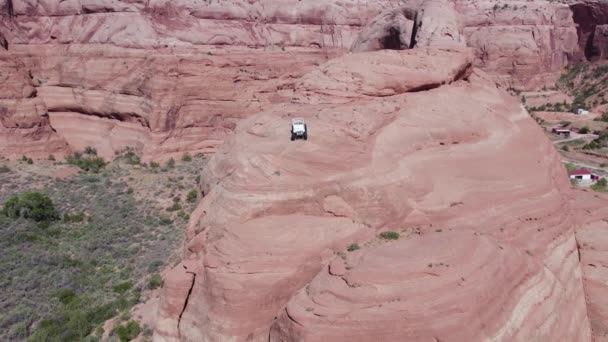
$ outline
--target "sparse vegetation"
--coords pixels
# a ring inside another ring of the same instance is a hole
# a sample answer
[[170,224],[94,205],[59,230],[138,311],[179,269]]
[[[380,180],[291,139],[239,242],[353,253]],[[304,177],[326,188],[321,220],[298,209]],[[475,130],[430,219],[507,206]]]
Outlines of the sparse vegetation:
[[608,65],[600,65],[598,66],[587,63],[580,65],[569,67],[565,73],[561,76],[557,84],[558,88],[574,96],[574,99],[567,110],[574,112],[580,108],[589,108],[600,104],[606,102],[604,98],[608,87]]
[[75,152],[72,154],[67,156],[65,160],[69,164],[76,166],[85,171],[90,171],[94,173],[97,173],[107,165],[103,158],[97,156],[97,152],[93,147],[88,147],[84,149],[84,153],[79,152]]
[[591,131],[590,130],[587,126],[585,126],[583,127],[579,130],[580,135],[581,134],[587,134]]
[[185,152],[182,157],[182,161],[187,162],[193,161],[192,160],[192,159],[191,155],[187,152]]
[[131,165],[140,165],[141,163],[141,159],[140,157],[132,147],[128,146],[122,151],[120,152],[119,153],[116,159],[124,161],[126,164]]
[[[179,214],[188,217],[195,204],[182,202],[180,211],[167,213],[164,209],[167,198],[187,198],[188,189],[195,187],[194,177],[200,172],[202,159],[193,158],[193,162],[176,165],[169,173],[152,174],[148,171],[125,167],[113,162],[106,165],[95,174],[87,173],[77,174],[66,180],[55,180],[39,170],[55,165],[29,166],[24,163],[6,163],[6,172],[0,172],[0,271],[0,300],[3,304],[0,316],[0,341],[100,341],[103,322],[114,317],[127,321],[130,308],[145,298],[148,287],[162,286],[162,280],[156,276],[166,264],[174,264],[180,258],[176,253],[187,221],[175,219]],[[140,334],[127,323],[121,323],[127,334],[116,330],[114,337],[127,340]],[[95,157],[96,151],[87,151],[92,154],[81,153],[81,159]],[[32,198],[24,193],[40,193]]]
[[380,238],[388,240],[395,240],[399,239],[400,236],[399,233],[392,231],[386,231],[379,234],[379,236]]

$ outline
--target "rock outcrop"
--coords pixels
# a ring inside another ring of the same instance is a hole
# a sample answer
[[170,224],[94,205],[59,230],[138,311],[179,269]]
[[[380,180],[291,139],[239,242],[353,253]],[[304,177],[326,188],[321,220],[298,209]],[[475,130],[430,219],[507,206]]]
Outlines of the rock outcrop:
[[[303,77],[289,92],[295,103],[280,103],[239,122],[234,134],[219,148],[202,175],[204,197],[189,227],[183,265],[178,265],[167,279],[155,341],[305,341],[433,340],[591,340],[574,232],[574,223],[568,199],[569,183],[555,150],[517,100],[497,89],[484,73],[473,69],[470,50],[425,48],[409,50],[368,52],[334,59]],[[308,141],[288,142],[290,118],[304,116],[310,129]],[[397,86],[390,77],[379,79],[380,67],[407,81],[412,86]],[[398,241],[383,240],[376,235],[388,229],[402,234]],[[361,249],[347,253],[346,245],[358,243]]]

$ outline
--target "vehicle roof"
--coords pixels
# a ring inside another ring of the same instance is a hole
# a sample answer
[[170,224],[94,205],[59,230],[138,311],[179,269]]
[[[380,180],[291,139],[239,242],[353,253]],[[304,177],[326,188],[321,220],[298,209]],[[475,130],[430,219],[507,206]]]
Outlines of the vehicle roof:
[[295,124],[303,124],[305,122],[303,118],[294,118],[293,120],[292,118],[292,123]]

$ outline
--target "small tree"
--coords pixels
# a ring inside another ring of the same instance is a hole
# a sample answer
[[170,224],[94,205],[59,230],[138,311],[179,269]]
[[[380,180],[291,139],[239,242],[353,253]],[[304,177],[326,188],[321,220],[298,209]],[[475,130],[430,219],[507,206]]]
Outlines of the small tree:
[[191,155],[187,152],[185,152],[182,157],[182,161],[187,162],[193,161],[192,160],[192,159]]
[[37,222],[46,221],[53,221],[59,219],[59,214],[55,209],[52,200],[47,195],[36,192],[25,192],[11,197],[4,205],[2,212],[5,216],[16,219],[22,217],[22,218],[31,219]]
[[583,127],[579,130],[580,135],[581,134],[587,134],[591,131],[590,130],[587,126],[585,126]]

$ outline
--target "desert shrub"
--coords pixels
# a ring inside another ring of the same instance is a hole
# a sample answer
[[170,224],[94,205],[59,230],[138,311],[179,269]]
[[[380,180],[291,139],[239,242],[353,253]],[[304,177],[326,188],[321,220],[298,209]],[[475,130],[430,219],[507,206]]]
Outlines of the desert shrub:
[[54,156],[54,154],[53,156],[52,154],[48,156],[48,160],[51,161],[55,161],[56,160]]
[[356,243],[352,243],[354,244],[350,244],[347,248],[347,251],[351,252],[360,249],[360,246]]
[[123,294],[132,288],[133,285],[132,282],[128,281],[113,286],[112,288],[114,292],[121,294]]
[[112,332],[113,334],[117,335],[121,342],[126,342],[134,339],[140,334],[141,330],[139,323],[135,321],[131,320],[125,325],[120,325],[114,328]]
[[187,193],[186,199],[188,203],[192,203],[196,202],[198,195],[197,190],[194,189]]
[[591,131],[590,130],[587,126],[585,126],[583,127],[579,130],[580,135],[581,134],[587,134]]
[[180,203],[178,202],[174,202],[172,206],[171,206],[166,209],[168,212],[172,212],[177,211],[182,209],[182,207]]
[[147,288],[153,290],[162,287],[163,283],[163,281],[161,277],[158,273],[154,273],[149,279],[147,284]]
[[564,151],[569,151],[569,147],[568,145],[564,145],[560,148]]
[[32,158],[28,158],[27,160],[27,164],[31,165],[32,163],[33,165],[33,159]]
[[76,166],[85,171],[89,171],[97,173],[107,165],[103,158],[97,156],[96,151],[92,149],[95,153],[87,153],[83,154],[79,152],[75,152],[72,154],[67,156],[65,160],[68,164]]
[[151,161],[150,163],[150,167],[154,169],[158,168],[159,167],[160,167],[159,163],[157,162]]
[[7,173],[11,171],[9,167],[5,165],[1,165],[0,168],[0,173]]
[[139,165],[141,164],[141,160],[140,156],[135,153],[136,152],[131,149],[127,149],[123,156],[122,157],[128,165]]
[[380,238],[388,240],[395,240],[399,239],[400,236],[399,233],[391,231],[387,231],[379,234]]
[[2,210],[3,215],[14,219],[22,217],[22,218],[31,219],[37,222],[46,221],[53,221],[59,219],[59,214],[55,209],[52,200],[47,195],[36,192],[26,192],[13,196],[6,201]]
[[192,160],[192,159],[191,155],[187,152],[185,152],[182,157],[182,161],[187,162],[193,161]]

